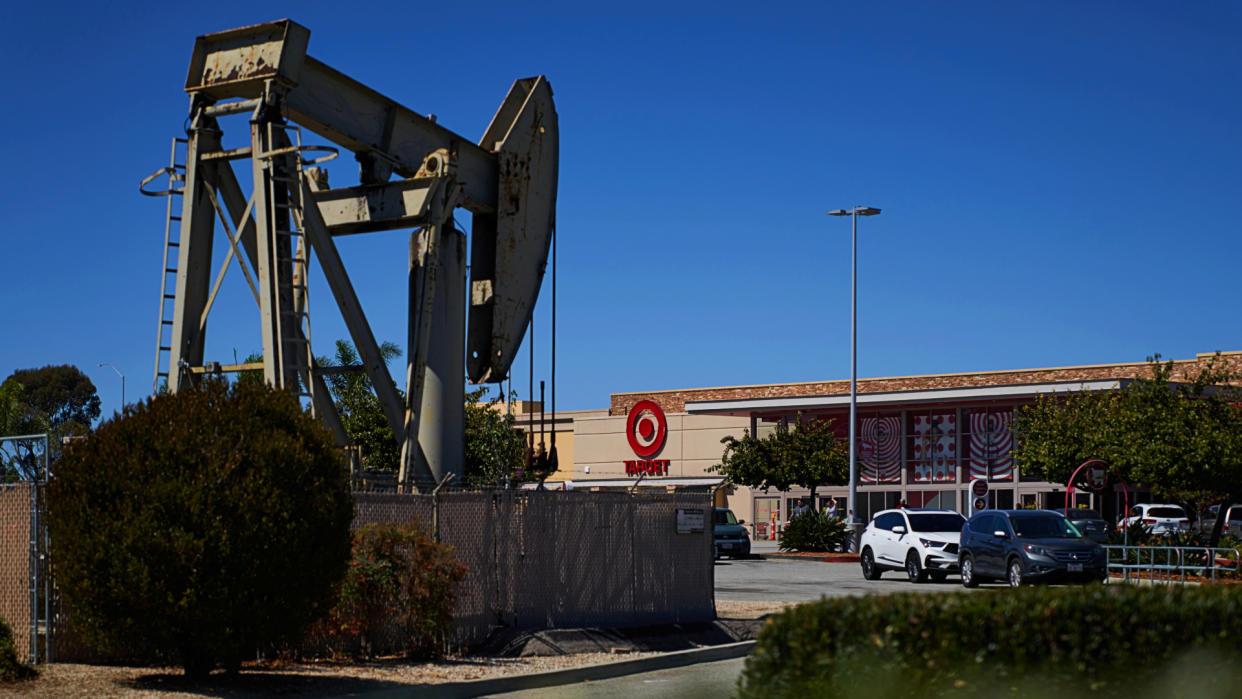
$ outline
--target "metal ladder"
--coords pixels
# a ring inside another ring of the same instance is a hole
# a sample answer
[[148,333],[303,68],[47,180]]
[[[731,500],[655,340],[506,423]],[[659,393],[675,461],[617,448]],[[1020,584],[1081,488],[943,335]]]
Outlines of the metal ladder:
[[[161,367],[167,363],[171,350],[171,330],[175,305],[175,294],[169,292],[171,274],[171,285],[175,291],[179,260],[182,202],[185,185],[186,170],[184,149],[188,148],[188,139],[174,137],[170,151],[170,164],[144,179],[140,185],[140,193],[149,196],[163,196],[167,198],[164,238],[165,239],[161,281],[153,386],[153,395],[161,391],[161,377],[167,380],[169,370],[161,371]],[[161,175],[168,175],[168,189],[160,191],[146,191],[145,186]],[[183,150],[181,157],[183,162],[178,163],[178,150]]]
[[[267,160],[271,173],[267,180],[269,190],[267,194],[274,213],[269,244],[275,252],[277,268],[283,270],[285,264],[290,266],[289,273],[280,272],[276,274],[278,297],[292,300],[289,308],[278,302],[279,311],[276,318],[278,342],[277,352],[282,353],[280,366],[294,366],[298,379],[296,386],[286,386],[295,396],[307,399],[313,415],[314,411],[314,381],[312,375],[315,368],[311,339],[308,275],[309,271],[309,245],[303,220],[302,181],[304,162],[302,156],[301,132],[298,127],[268,122],[268,142],[273,146],[288,139],[288,132],[293,131],[292,147],[274,147],[267,153],[260,156]],[[299,347],[290,358],[283,355],[287,343]],[[276,129],[286,132],[279,142],[276,137]]]

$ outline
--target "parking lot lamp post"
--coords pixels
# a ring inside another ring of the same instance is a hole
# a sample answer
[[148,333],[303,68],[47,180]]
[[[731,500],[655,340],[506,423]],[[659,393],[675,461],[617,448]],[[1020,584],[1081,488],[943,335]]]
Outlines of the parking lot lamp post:
[[856,359],[857,341],[857,220],[858,216],[872,216],[880,213],[881,209],[864,206],[856,206],[849,210],[841,209],[829,211],[828,216],[852,216],[851,294],[851,355],[849,427],[848,438],[849,460],[849,493],[848,497],[849,519],[848,526],[851,532],[851,550],[857,551],[857,535],[862,523],[858,520],[857,487],[857,467],[856,463],[857,449],[856,437],[857,419],[857,364]]
[[101,362],[97,364],[99,367],[108,366],[112,368],[118,375],[121,379],[122,386],[121,401],[121,414],[125,406],[125,377],[113,363]]

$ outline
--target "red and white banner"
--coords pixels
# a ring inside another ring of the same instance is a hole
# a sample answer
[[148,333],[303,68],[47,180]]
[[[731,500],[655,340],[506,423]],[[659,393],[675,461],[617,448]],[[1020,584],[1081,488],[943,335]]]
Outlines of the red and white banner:
[[1013,436],[1010,428],[1012,412],[993,412],[977,411],[970,414],[969,467],[969,479],[1011,480],[1013,476]]
[[860,418],[859,425],[859,459],[862,463],[860,481],[866,483],[900,483],[901,437],[901,421],[899,417],[889,417],[875,418]]
[[942,413],[937,414],[913,416],[913,430],[914,436],[911,452],[911,480],[915,482],[953,482],[956,477],[956,440],[957,434],[955,413]]

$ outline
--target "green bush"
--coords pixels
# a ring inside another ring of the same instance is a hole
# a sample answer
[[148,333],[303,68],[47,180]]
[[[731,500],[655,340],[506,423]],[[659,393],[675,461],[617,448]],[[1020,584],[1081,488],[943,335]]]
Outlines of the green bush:
[[0,617],[0,683],[4,683],[33,678],[37,673],[34,668],[20,663],[17,656],[11,629],[5,621]]
[[1237,620],[1242,617],[1242,591],[1230,586],[1168,588],[1161,586],[1094,585],[1062,588],[1034,587],[992,592],[935,595],[918,593],[826,599],[790,609],[772,618],[764,628],[739,680],[742,696],[982,696],[1027,691],[1033,687],[1050,696],[1062,690],[1090,689],[1122,696],[1190,651],[1219,659],[1213,666],[1227,667],[1242,657],[1242,634],[1236,633]]
[[451,547],[437,544],[416,526],[368,525],[355,533],[352,558],[335,607],[311,632],[309,645],[316,650],[325,648],[333,652],[367,656],[397,652],[413,657],[435,657],[443,653],[451,638],[453,627],[452,613],[457,597],[457,586],[469,570],[453,557]]
[[107,654],[143,661],[181,663],[190,677],[204,677],[219,663],[230,669],[268,645],[298,641],[310,622],[325,613],[348,562],[353,505],[343,461],[328,432],[288,394],[254,383],[232,385],[211,381],[196,389],[188,389],[134,406],[67,451],[50,485],[50,529],[56,564],[56,580],[73,612],[71,622],[86,642]]
[[838,518],[830,518],[819,512],[808,511],[794,517],[787,526],[782,536],[779,547],[783,551],[801,551],[824,552],[831,551],[841,545],[845,538],[846,526]]

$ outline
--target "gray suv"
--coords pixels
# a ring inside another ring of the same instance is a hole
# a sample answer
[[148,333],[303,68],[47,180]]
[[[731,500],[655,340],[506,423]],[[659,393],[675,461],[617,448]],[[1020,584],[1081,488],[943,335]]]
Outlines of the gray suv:
[[1101,545],[1085,538],[1079,530],[1060,513],[1044,510],[984,510],[971,517],[962,530],[960,541],[959,564],[962,585],[972,588],[985,579],[1005,579],[1013,588],[1035,580],[1058,580],[1103,581],[1107,576],[1105,555]]

